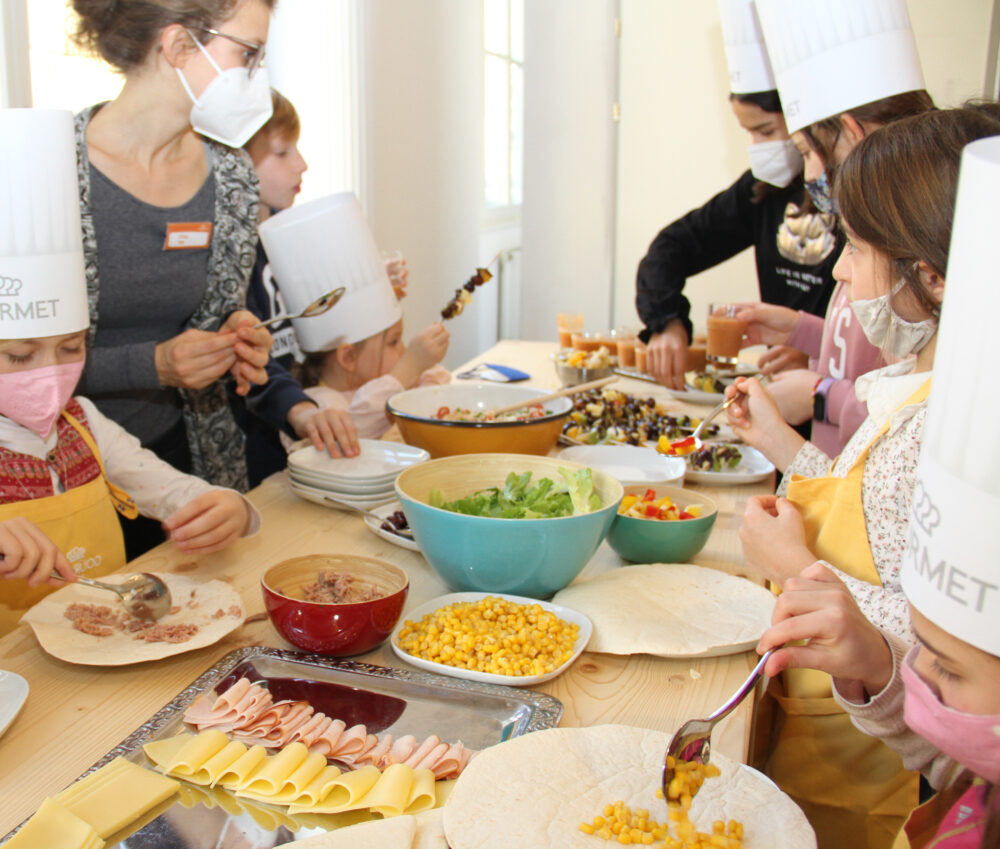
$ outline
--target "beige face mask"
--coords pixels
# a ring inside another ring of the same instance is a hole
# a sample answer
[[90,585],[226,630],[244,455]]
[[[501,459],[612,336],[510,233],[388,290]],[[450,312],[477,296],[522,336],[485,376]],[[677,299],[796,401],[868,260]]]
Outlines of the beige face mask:
[[874,346],[898,359],[920,351],[937,332],[939,321],[937,316],[917,322],[911,322],[901,317],[892,309],[891,298],[906,284],[901,279],[893,288],[891,292],[875,298],[850,301],[850,305],[861,326],[864,333],[870,343]]

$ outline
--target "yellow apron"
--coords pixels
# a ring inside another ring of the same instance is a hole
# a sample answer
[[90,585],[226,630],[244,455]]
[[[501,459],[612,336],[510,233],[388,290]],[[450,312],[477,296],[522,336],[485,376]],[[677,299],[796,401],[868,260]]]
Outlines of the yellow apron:
[[[122,568],[126,562],[122,533],[115,510],[130,518],[136,518],[138,511],[128,494],[113,485],[107,478],[100,452],[87,428],[67,412],[61,414],[80,435],[99,464],[101,475],[86,484],[52,496],[0,505],[0,522],[20,516],[31,521],[69,558],[76,573],[94,577],[109,574]],[[0,636],[11,632],[27,609],[59,587],[47,584],[31,588],[25,579],[0,580]]]
[[[878,740],[857,730],[833,698],[831,676],[816,670],[790,669],[772,682],[767,694],[775,699],[772,738],[764,771],[801,806],[816,831],[820,849],[889,849],[918,800],[918,775],[904,770],[900,757]],[[880,586],[881,582],[870,549],[862,502],[862,473],[872,444],[887,432],[891,422],[886,422],[843,478],[831,477],[808,479],[792,476],[787,497],[802,511],[809,551],[852,577]],[[920,403],[929,395],[930,379],[902,405]]]

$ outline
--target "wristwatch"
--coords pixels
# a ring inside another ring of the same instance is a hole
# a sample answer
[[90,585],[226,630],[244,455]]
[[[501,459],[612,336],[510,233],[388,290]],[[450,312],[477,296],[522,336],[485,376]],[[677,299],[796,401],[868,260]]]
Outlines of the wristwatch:
[[813,391],[813,419],[818,422],[829,423],[827,405],[827,394],[834,381],[832,377],[825,377],[817,381]]

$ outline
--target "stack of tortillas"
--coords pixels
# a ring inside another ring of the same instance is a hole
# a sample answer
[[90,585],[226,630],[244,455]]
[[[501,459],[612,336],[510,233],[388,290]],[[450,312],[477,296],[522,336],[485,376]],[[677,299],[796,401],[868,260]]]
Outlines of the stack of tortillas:
[[647,564],[619,568],[590,580],[576,583],[556,594],[552,601],[583,613],[592,621],[594,630],[587,651],[615,654],[645,653],[671,657],[707,657],[734,653],[753,648],[762,634],[770,625],[775,598],[767,589],[750,581],[714,569],[685,564]]
[[442,809],[438,808],[415,815],[406,815],[361,823],[326,833],[284,844],[275,849],[365,849],[448,849],[442,826]]
[[[667,821],[667,805],[656,797],[664,754],[672,735],[654,730],[608,725],[589,728],[557,728],[535,732],[483,750],[462,774],[444,808],[444,831],[451,849],[521,849],[544,846],[565,849],[595,849],[605,843],[579,830],[580,822],[591,822],[609,804],[622,799],[627,807],[647,809],[654,820]],[[722,773],[705,781],[695,797],[690,813],[691,822],[701,831],[710,833],[713,820],[737,820],[744,825],[743,849],[816,849],[815,835],[799,807],[763,775],[713,752],[712,761]]]

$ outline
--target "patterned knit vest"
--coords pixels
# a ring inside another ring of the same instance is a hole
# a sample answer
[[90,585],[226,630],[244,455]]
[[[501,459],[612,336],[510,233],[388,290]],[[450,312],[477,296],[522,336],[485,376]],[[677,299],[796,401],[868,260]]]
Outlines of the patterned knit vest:
[[[80,435],[61,415],[57,422],[57,443],[45,458],[39,458],[0,447],[0,504],[8,504],[55,495],[50,470],[55,470],[65,491],[87,483],[100,476],[100,467],[97,460]],[[83,409],[75,398],[71,398],[65,409],[90,431]]]

